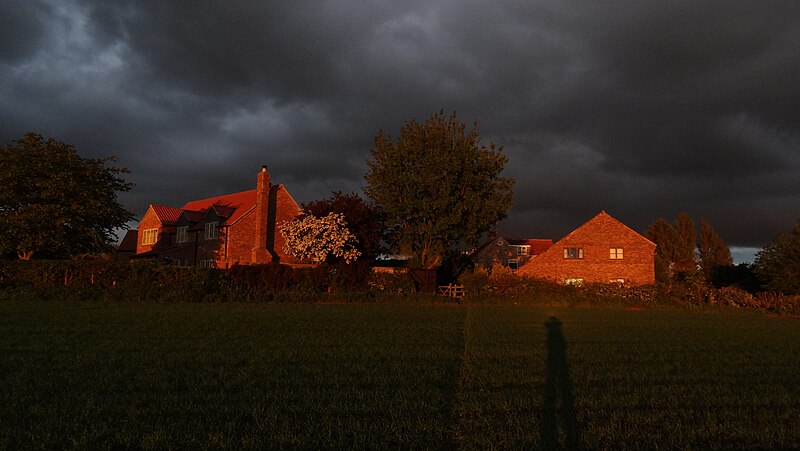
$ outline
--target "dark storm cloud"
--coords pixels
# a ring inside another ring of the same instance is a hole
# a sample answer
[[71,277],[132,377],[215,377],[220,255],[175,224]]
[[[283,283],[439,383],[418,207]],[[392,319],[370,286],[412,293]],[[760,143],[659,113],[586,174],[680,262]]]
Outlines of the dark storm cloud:
[[456,110],[463,121],[479,120],[484,141],[504,145],[509,159],[506,172],[517,180],[515,205],[500,230],[512,235],[559,238],[603,208],[640,231],[658,217],[674,218],[679,211],[707,217],[732,245],[761,246],[779,231],[788,230],[800,216],[800,108],[800,89],[795,79],[800,72],[800,8],[789,2],[632,2],[612,8],[602,3],[500,1],[350,2],[345,6],[327,2],[182,2],[58,1],[0,3],[4,26],[0,32],[0,137],[5,143],[32,129],[74,144],[84,156],[118,154],[138,186],[122,200],[139,215],[150,202],[180,206],[185,200],[252,188],[255,173],[263,162],[269,165],[275,181],[285,183],[300,202],[327,196],[332,190],[359,191],[374,135],[380,128],[395,136],[403,121],[415,117],[420,120],[439,109]]

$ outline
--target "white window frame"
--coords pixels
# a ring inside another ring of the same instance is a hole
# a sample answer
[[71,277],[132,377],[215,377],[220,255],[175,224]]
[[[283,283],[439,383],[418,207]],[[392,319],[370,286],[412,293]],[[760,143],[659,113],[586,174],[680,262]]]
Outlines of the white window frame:
[[508,259],[507,265],[513,271],[517,270],[519,266],[519,260],[517,259]]
[[153,228],[149,229],[142,230],[142,245],[152,245],[156,243],[158,239],[158,228]]
[[609,281],[609,283],[613,283],[621,285],[624,285],[625,283],[625,279],[621,278],[614,278]]
[[614,248],[613,247],[609,249],[609,258],[613,260],[621,260],[624,258],[623,249],[622,247]]
[[216,261],[212,259],[208,259],[210,260],[201,260],[200,259],[199,264],[201,268],[215,268],[216,266]]
[[184,243],[188,242],[188,231],[189,227],[187,226],[183,226],[181,227],[177,227],[176,230],[176,243]]
[[564,284],[567,285],[579,286],[583,286],[584,282],[584,278],[565,278],[564,280]]
[[583,259],[584,257],[583,248],[577,247],[565,247],[564,250],[564,256],[563,254],[564,259],[568,259],[572,260],[579,259]]
[[529,255],[529,250],[530,246],[528,245],[517,245],[516,248],[516,254],[519,255],[525,255],[523,256]]
[[205,225],[205,231],[204,236],[206,240],[210,240],[218,238],[218,222],[207,222]]

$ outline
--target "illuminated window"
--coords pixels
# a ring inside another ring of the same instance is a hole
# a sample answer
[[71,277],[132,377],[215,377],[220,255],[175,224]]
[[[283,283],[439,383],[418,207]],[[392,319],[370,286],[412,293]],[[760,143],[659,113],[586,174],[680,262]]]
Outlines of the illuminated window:
[[612,279],[608,282],[611,283],[613,283],[621,285],[624,285],[625,281],[625,279],[621,278],[615,278],[617,279]]
[[564,248],[564,258],[567,259],[583,259],[584,257],[582,248]]
[[566,278],[568,279],[564,279],[564,284],[567,285],[582,286],[584,282],[584,278]]
[[518,255],[528,255],[529,253],[529,247],[531,246],[516,246],[517,254]]
[[205,239],[207,240],[214,239],[218,237],[218,223],[216,222],[210,222],[205,224]]
[[509,259],[508,262],[508,267],[513,270],[519,269],[518,268],[519,263],[517,259]]
[[178,227],[176,230],[176,242],[179,243],[184,243],[188,241],[188,226],[184,226],[182,227]]
[[623,248],[610,248],[610,259],[623,259]]
[[158,235],[158,228],[154,228],[150,229],[143,230],[142,235],[142,245],[151,245],[156,243]]

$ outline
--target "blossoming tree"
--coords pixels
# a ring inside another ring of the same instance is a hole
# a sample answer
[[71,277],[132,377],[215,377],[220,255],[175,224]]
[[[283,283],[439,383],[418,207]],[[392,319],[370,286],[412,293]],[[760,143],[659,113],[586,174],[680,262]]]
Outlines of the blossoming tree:
[[317,217],[310,215],[290,222],[284,223],[281,229],[281,234],[285,241],[284,252],[301,260],[306,260],[316,263],[330,262],[331,259],[339,258],[346,263],[355,262],[361,253],[356,249],[357,240],[354,234],[348,229],[343,214],[331,213],[324,217]]

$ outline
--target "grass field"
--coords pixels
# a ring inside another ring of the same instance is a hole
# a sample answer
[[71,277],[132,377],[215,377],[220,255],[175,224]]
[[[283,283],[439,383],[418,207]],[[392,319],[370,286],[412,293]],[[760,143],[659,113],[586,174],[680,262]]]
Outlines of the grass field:
[[615,308],[517,306],[242,304],[151,304],[0,301],[0,448],[298,448],[552,448],[561,446],[606,449],[800,447],[800,322],[732,311],[631,311]]

